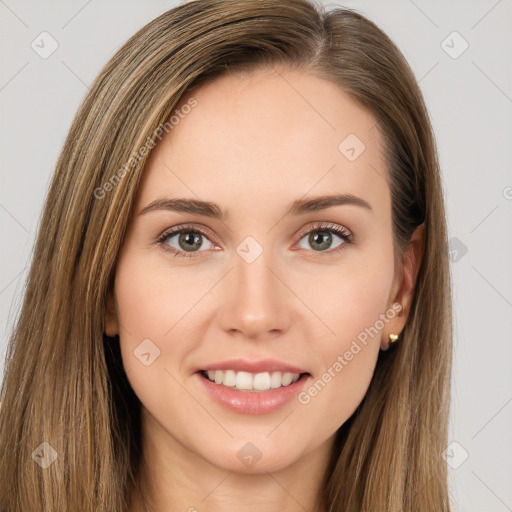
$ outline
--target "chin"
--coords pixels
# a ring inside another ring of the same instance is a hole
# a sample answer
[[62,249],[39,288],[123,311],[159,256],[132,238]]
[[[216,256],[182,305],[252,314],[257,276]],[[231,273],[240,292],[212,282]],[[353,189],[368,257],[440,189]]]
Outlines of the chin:
[[214,451],[215,453],[204,454],[205,458],[216,466],[229,471],[246,474],[264,474],[279,471],[284,469],[296,462],[300,455],[296,442],[292,442],[290,437],[290,446],[287,446],[277,439],[273,441],[265,438],[269,431],[267,430],[261,437],[248,435],[243,439],[231,439],[222,449]]

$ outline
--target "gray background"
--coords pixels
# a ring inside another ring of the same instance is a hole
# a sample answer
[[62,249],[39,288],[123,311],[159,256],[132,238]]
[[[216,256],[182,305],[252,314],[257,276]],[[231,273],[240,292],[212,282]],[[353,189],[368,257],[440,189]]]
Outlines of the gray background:
[[[391,1],[368,0],[324,3],[355,8],[376,22],[401,48],[421,84],[436,133],[447,203],[452,263],[455,323],[455,344],[450,443],[444,455],[450,466],[450,480],[454,511],[512,512],[512,235],[512,65],[512,0],[444,1],[397,0]],[[0,0],[0,108],[1,178],[0,195],[1,261],[0,270],[0,356],[3,361],[10,331],[19,308],[43,201],[56,160],[72,119],[91,82],[108,59],[138,28],[177,3],[170,1],[30,1]],[[59,44],[56,51],[44,60],[31,46],[33,41],[48,50],[51,40],[40,41],[44,30]]]

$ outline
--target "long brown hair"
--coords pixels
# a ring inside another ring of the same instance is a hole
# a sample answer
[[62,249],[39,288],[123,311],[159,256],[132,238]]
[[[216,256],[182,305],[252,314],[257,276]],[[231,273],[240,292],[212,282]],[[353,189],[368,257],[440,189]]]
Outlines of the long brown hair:
[[[415,227],[424,223],[426,240],[408,321],[396,346],[380,354],[370,388],[357,410],[337,432],[335,446],[319,497],[319,507],[331,511],[449,512],[446,466],[441,454],[447,442],[452,333],[450,284],[444,204],[434,137],[421,93],[406,60],[389,38],[368,19],[349,9],[336,8],[328,12],[307,0],[197,0],[175,7],[149,23],[125,43],[100,72],[77,113],[59,158],[42,216],[20,315],[10,341],[1,396],[0,427],[0,505],[6,512],[79,511],[110,512],[128,510],[128,489],[136,480],[141,455],[140,404],[129,385],[121,363],[117,340],[104,336],[106,300],[113,283],[118,252],[121,247],[147,154],[139,150],[155,143],[155,136],[185,93],[231,70],[236,72],[277,65],[310,73],[337,84],[374,115],[385,142],[392,207],[393,237],[398,262]],[[36,458],[58,457],[43,470]]]

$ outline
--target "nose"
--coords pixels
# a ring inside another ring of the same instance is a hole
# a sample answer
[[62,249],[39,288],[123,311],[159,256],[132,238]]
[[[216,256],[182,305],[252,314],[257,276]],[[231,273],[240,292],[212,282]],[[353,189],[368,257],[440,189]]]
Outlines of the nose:
[[255,261],[249,263],[237,255],[234,259],[234,267],[227,277],[222,290],[220,321],[222,329],[230,334],[253,340],[273,339],[289,329],[292,315],[293,301],[293,294],[282,281],[286,281],[279,270],[275,268],[275,259],[271,262],[264,251]]

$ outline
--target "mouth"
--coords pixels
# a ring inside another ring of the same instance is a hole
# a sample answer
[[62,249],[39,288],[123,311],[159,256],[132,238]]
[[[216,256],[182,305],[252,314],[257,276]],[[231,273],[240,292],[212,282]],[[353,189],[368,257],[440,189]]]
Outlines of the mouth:
[[220,386],[243,392],[266,392],[287,387],[296,382],[309,376],[308,372],[299,373],[285,372],[278,371],[253,373],[245,371],[238,371],[231,369],[226,369],[222,370],[200,370],[199,374],[205,379]]
[[195,374],[200,389],[216,402],[226,408],[237,413],[253,415],[272,413],[291,403],[301,391],[313,379],[312,375],[303,367],[292,365],[282,360],[272,359],[251,360],[239,358],[221,361],[196,368]]

